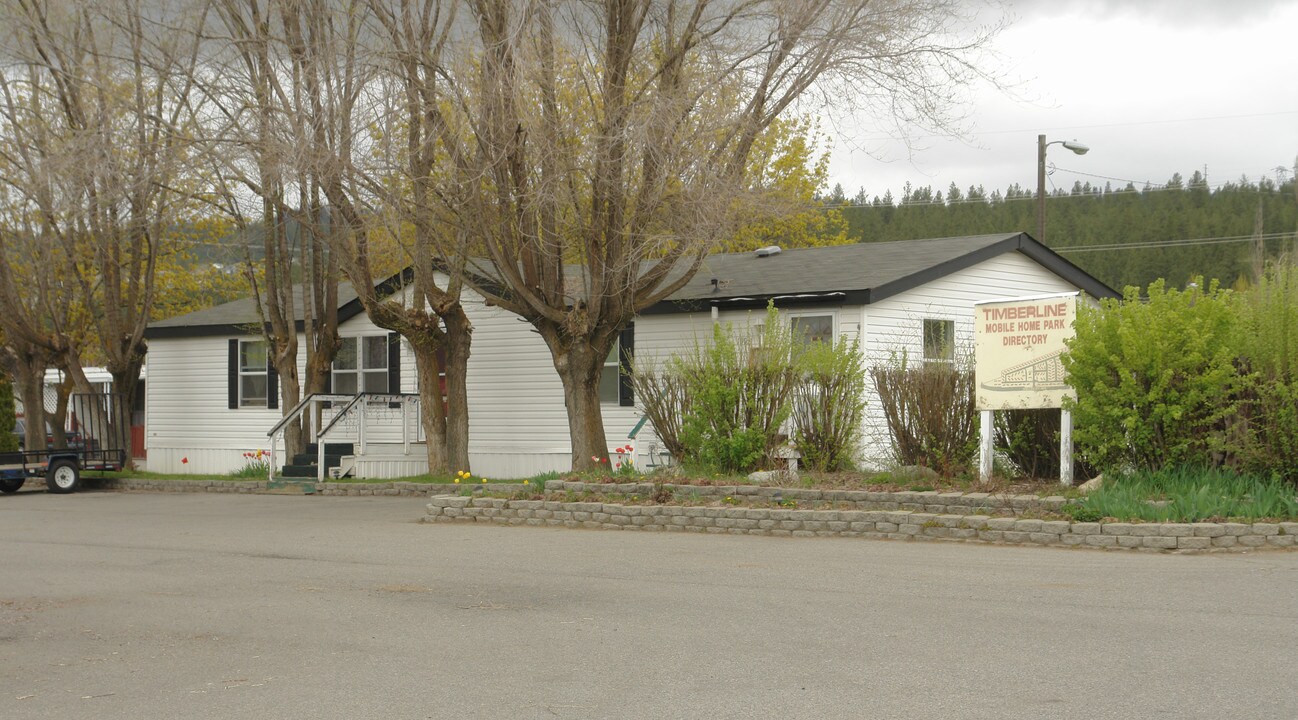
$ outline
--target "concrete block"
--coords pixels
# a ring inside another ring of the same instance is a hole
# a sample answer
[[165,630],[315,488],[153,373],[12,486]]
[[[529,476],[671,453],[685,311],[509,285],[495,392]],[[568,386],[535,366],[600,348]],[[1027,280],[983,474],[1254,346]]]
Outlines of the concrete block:
[[1028,519],[1024,520],[1016,520],[1013,529],[1018,532],[1032,533],[1041,531],[1042,521],[1035,519]]
[[1188,536],[1181,536],[1177,538],[1177,545],[1178,549],[1206,549],[1210,547],[1212,540],[1210,537]]

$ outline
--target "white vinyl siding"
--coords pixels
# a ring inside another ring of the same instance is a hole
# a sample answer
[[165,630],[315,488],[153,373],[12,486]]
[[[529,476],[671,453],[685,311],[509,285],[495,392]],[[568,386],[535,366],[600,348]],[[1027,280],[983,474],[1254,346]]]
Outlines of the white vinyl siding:
[[[547,345],[528,323],[466,291],[463,303],[474,329],[468,373],[470,459],[475,473],[494,479],[526,477],[548,470],[568,470],[572,459],[563,389]],[[279,420],[280,411],[254,407],[235,411],[227,409],[227,337],[150,340],[148,393],[148,468],[166,472],[227,472],[240,466],[243,452],[268,447],[265,432]],[[923,319],[952,321],[956,363],[971,352],[974,302],[988,299],[1072,291],[1077,289],[1020,253],[1010,252],[868,306],[794,307],[781,312],[814,316],[833,312],[835,333],[851,340],[860,336],[868,364],[886,362],[895,352],[923,358]],[[691,352],[712,337],[712,319],[707,309],[693,314],[650,314],[635,319],[635,365],[664,362],[672,352]],[[609,449],[625,444],[627,434],[640,418],[638,409],[609,403],[601,406]],[[867,396],[867,460],[881,460],[887,441],[876,432],[883,418],[872,390]],[[362,314],[345,322],[339,332],[345,338],[387,335]],[[764,310],[726,310],[719,314],[720,322],[746,326],[764,321]],[[401,356],[402,392],[416,391],[413,355],[403,340]],[[400,442],[400,424],[373,431],[371,442]],[[642,464],[653,434],[647,427],[639,437],[637,463]],[[189,457],[190,463],[182,468],[180,457]]]

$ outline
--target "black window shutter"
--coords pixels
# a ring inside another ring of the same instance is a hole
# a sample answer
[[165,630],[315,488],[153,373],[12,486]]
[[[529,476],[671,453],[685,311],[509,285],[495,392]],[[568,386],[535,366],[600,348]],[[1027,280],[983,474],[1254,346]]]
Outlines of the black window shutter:
[[631,369],[631,363],[634,351],[634,323],[629,323],[619,336],[620,349],[619,354],[619,406],[634,406],[634,396],[630,373]]
[[270,409],[279,409],[278,374],[273,363],[273,343],[267,343],[267,407]]
[[229,339],[228,344],[228,409],[238,409],[239,405],[239,339]]
[[393,332],[388,334],[388,392],[392,394],[396,394],[401,392],[401,382],[400,371],[401,367],[400,356],[400,334]]

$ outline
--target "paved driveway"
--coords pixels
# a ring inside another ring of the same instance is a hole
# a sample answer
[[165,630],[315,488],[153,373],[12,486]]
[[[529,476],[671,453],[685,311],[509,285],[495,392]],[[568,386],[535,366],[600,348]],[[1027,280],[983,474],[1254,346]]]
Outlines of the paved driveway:
[[679,535],[417,524],[424,503],[414,499],[83,493],[68,497],[27,492],[0,498],[0,718],[1088,718],[1298,718],[1294,673],[1298,641],[1298,553],[1173,556],[879,541]]

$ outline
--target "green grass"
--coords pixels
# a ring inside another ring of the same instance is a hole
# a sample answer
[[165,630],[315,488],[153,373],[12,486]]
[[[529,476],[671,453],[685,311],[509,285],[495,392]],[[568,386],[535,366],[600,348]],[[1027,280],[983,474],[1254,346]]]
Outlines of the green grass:
[[1154,472],[1138,472],[1108,477],[1102,487],[1076,503],[1066,507],[1064,511],[1078,519],[1109,518],[1155,522],[1185,522],[1298,518],[1298,501],[1294,487],[1276,478],[1239,474],[1223,469],[1170,468]]

